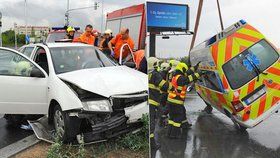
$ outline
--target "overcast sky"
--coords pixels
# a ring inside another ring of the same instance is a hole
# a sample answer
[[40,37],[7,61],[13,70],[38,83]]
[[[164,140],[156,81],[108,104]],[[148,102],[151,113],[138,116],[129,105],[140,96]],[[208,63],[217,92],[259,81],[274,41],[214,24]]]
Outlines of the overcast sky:
[[[260,31],[273,43],[280,49],[280,22],[279,18],[280,12],[279,5],[280,7],[280,0],[220,0],[220,4],[225,28],[231,25],[241,19],[243,19],[255,27]],[[203,10],[202,12],[201,19],[196,42],[196,45],[202,42],[206,39],[216,34],[220,31],[220,27],[217,8],[216,4],[216,0],[204,0]],[[174,37],[167,40],[162,40],[161,38],[157,38],[157,56],[166,57],[179,57],[187,55],[190,45],[192,36],[184,37]],[[174,0],[171,2],[181,3],[185,3],[189,4],[190,10],[190,30],[194,31],[194,26],[198,4],[198,0]],[[151,0],[153,1],[170,2],[169,0]]]
[[[27,0],[27,8],[28,25],[43,26],[64,26],[64,16],[66,11],[67,5],[67,0]],[[13,27],[15,22],[19,25],[25,25],[24,16],[24,0],[0,0],[0,10],[3,15],[3,29],[4,31]],[[91,9],[79,10],[70,12],[70,18],[71,16],[70,24],[74,26],[79,26],[83,28],[86,24],[92,24],[96,29],[100,30],[101,24],[101,7],[97,10]],[[144,3],[146,0],[104,0],[104,15],[109,12],[125,7],[137,4]],[[103,0],[70,0],[70,9],[75,8],[91,6],[96,2],[100,2]]]

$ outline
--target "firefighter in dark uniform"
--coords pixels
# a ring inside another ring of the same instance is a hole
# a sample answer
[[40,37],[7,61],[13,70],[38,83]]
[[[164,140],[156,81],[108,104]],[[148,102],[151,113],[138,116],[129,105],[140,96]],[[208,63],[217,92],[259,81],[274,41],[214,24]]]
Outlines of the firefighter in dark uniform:
[[[194,74],[196,70],[198,67],[198,65],[201,63],[197,63],[197,65],[193,67],[191,67],[187,70],[186,74],[187,72],[187,76],[188,75]],[[203,111],[209,114],[212,113],[212,112],[213,109],[211,105],[207,104]],[[192,82],[190,86],[190,87],[194,87],[194,82]]]
[[[164,126],[164,128],[167,124],[168,113],[168,109],[166,105],[168,94],[167,92],[161,92],[160,101],[160,105],[159,112],[160,110],[159,115],[160,113],[159,124],[160,126]],[[169,72],[171,67],[170,66],[168,63],[164,62],[160,65],[160,73],[164,80],[168,81]]]
[[[173,59],[168,62],[170,63],[162,63],[161,65],[161,69],[160,74],[161,72],[162,77],[166,78],[166,82],[167,81],[170,83],[172,79],[173,74],[174,76],[176,66],[181,62],[178,61]],[[161,117],[159,122],[160,126],[167,126],[169,110],[168,111],[167,101],[168,93],[166,93],[162,92],[161,99],[161,110],[160,108]]]
[[155,137],[154,133],[155,131],[155,126],[158,112],[160,104],[160,100],[161,92],[166,92],[172,88],[171,84],[170,84],[164,80],[159,71],[159,61],[158,59],[154,57],[150,57],[149,59],[148,57],[148,69],[149,89],[149,101],[148,99],[149,105],[150,125],[150,145],[151,149],[156,149],[160,146],[156,143],[154,136]]
[[[171,83],[174,88],[174,90],[170,91],[168,95],[167,103],[169,111],[168,130],[168,136],[171,138],[178,138],[180,137],[182,132],[182,128],[187,128],[191,126],[188,121],[186,117],[186,110],[184,106],[184,105],[187,89],[188,84],[200,78],[201,74],[201,72],[195,72],[195,68],[192,68],[192,70],[189,70],[189,67],[184,63],[180,62],[176,67],[176,70],[172,79]],[[197,68],[199,66],[196,66],[196,70]]]

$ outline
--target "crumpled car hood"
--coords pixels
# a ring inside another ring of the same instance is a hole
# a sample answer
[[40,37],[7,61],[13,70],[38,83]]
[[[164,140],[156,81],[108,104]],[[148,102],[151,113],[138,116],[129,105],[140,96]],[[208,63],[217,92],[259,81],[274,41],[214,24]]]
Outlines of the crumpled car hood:
[[148,76],[145,74],[133,69],[129,68],[125,66],[114,66],[112,67],[94,68],[90,69],[86,69],[70,72],[65,73],[56,75],[61,79],[71,83],[85,90],[107,97],[114,95],[124,94],[128,94],[140,92],[148,90]]

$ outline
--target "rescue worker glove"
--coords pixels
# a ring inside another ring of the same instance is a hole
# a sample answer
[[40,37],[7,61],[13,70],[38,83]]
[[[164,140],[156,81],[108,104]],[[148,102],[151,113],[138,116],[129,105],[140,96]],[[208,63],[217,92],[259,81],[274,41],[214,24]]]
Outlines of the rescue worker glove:
[[111,51],[111,56],[113,56],[114,58],[115,52],[113,51]]
[[198,62],[194,67],[194,70],[197,71],[200,63],[202,62]]
[[205,71],[200,70],[196,70],[196,74],[197,72],[200,76],[205,75]]

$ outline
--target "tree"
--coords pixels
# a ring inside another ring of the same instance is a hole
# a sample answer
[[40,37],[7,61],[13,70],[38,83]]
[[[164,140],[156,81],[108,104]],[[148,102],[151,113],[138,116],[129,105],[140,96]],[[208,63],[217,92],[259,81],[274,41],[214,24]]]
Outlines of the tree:
[[[15,34],[14,30],[8,30],[2,33],[3,46],[6,47],[11,47],[15,46]],[[25,35],[22,34],[18,34],[17,37],[17,42],[19,46],[21,46],[25,44]]]
[[35,37],[35,31],[33,26],[31,29],[31,37]]

